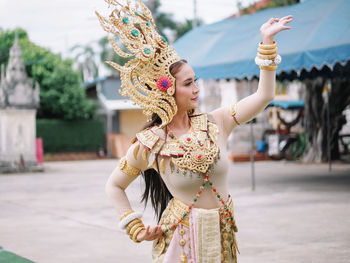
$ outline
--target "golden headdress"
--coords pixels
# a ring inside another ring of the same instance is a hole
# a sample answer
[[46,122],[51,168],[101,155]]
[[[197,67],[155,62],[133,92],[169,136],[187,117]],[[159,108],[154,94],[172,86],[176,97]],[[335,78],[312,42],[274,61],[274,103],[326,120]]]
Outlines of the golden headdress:
[[116,54],[124,58],[130,58],[130,60],[123,66],[111,61],[105,62],[120,71],[121,87],[120,94],[128,97],[135,103],[141,107],[149,120],[153,112],[156,113],[162,120],[161,128],[170,122],[177,111],[176,103],[173,95],[175,91],[175,78],[170,74],[169,69],[170,65],[180,60],[173,47],[169,46],[165,38],[159,35],[150,11],[141,0],[132,5],[128,0],[126,4],[122,4],[115,0],[105,0],[108,4],[113,6],[113,10],[108,18],[102,17],[97,11],[96,13],[101,24],[104,30],[113,34],[118,35],[129,52],[124,52],[113,39],[108,38]]

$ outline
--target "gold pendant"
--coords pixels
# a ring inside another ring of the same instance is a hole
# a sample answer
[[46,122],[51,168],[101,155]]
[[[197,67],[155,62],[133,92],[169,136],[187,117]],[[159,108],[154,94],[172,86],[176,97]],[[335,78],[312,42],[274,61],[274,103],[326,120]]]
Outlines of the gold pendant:
[[158,255],[161,255],[163,253],[165,246],[165,238],[164,237],[160,239],[159,244],[159,251]]
[[180,257],[180,263],[187,263],[187,257],[184,251],[182,251],[182,253]]
[[187,150],[182,157],[172,158],[173,163],[178,166],[181,171],[183,171],[186,169],[203,173],[207,172],[209,165],[213,164],[215,160],[218,155],[219,150],[218,146],[214,143],[214,144],[208,147],[201,146],[195,143],[193,143],[185,146]]

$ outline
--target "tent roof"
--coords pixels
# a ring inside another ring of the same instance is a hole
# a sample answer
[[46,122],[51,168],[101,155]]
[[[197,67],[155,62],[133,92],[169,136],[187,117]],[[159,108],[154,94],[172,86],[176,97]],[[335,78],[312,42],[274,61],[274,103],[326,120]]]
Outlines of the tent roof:
[[278,44],[278,52],[282,57],[282,61],[277,70],[277,74],[295,71],[300,73],[303,69],[309,71],[315,68],[320,69],[325,65],[331,68],[337,63],[345,64],[350,58],[350,1],[344,0],[305,0],[304,2],[291,6],[267,9],[251,15],[247,15],[237,18],[229,18],[216,23],[199,27],[187,33],[174,44],[176,51],[192,65],[199,78],[207,79],[252,78],[259,75],[259,68],[254,61],[256,55],[258,42],[261,41],[260,26],[272,17],[281,17],[293,14],[293,21],[289,24],[293,29],[281,32],[274,38]]

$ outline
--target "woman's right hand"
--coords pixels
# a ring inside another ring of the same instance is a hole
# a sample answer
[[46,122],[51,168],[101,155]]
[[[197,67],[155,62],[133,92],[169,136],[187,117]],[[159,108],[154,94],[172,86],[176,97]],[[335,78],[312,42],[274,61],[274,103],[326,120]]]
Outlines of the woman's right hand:
[[163,232],[161,228],[162,227],[158,225],[153,228],[152,229],[149,225],[145,230],[140,231],[140,232],[137,236],[137,240],[140,241],[148,240],[149,241],[154,240],[163,236]]

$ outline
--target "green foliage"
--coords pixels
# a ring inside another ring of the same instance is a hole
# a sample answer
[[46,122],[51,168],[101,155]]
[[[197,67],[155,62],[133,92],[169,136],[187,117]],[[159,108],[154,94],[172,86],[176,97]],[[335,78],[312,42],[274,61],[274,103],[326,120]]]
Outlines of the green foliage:
[[71,52],[78,51],[78,53],[74,56],[74,60],[78,67],[78,71],[80,75],[81,80],[86,81],[92,80],[90,79],[98,77],[98,66],[95,59],[96,55],[96,54],[95,50],[91,44],[86,44],[88,45],[76,45],[70,49]]
[[241,1],[238,1],[238,6],[240,10],[241,15],[244,15],[253,13],[257,12],[261,10],[278,7],[293,5],[300,2],[300,0],[269,0],[269,2],[264,6],[263,7],[261,6],[257,8],[256,7],[255,3],[247,7],[242,9],[242,5]]
[[100,148],[104,146],[104,137],[103,124],[97,120],[84,120],[68,121],[53,119],[38,119],[36,123],[37,138],[43,138],[44,153],[74,152],[96,152]]
[[[111,45],[106,37],[102,37],[98,42],[100,47],[102,51],[101,50],[100,56],[101,62],[105,63],[105,61],[112,61],[120,65],[123,65],[129,61],[129,60],[134,58],[134,56],[133,56],[129,58],[124,58],[117,55],[114,51]],[[112,38],[112,40],[116,42],[118,45],[124,52],[129,53],[129,52],[125,46],[123,45],[121,40],[116,37]],[[113,73],[114,73],[118,72],[113,69]],[[107,66],[111,69],[113,68],[108,65]]]
[[[180,38],[182,36],[188,32],[193,29],[192,22],[193,24],[193,20],[191,19],[185,19],[187,20],[183,23],[178,23],[176,27],[176,39]],[[197,26],[204,24],[203,20],[199,19],[198,21],[197,19]]]
[[159,9],[161,5],[160,0],[154,0],[154,7],[152,11],[151,9],[157,28],[158,32],[163,36],[165,36],[168,40],[169,38],[164,31],[165,29],[176,30],[177,24],[174,20],[173,17],[173,15],[169,13],[160,12]]
[[28,76],[32,78],[33,82],[38,82],[40,86],[40,107],[38,110],[38,118],[57,118],[70,120],[77,119],[92,118],[97,107],[94,102],[86,98],[85,92],[80,80],[79,73],[72,70],[72,60],[64,60],[59,56],[46,49],[36,45],[29,40],[26,32],[20,28],[13,31],[2,31],[0,34],[0,64],[7,64],[10,48],[14,43],[15,31],[17,33],[22,51],[22,57],[25,63]]
[[[4,64],[7,65],[9,57],[9,51],[11,46],[13,45],[15,36],[15,31],[6,31],[2,29],[1,28],[0,35],[0,64]],[[22,29],[17,29],[16,31],[19,39],[24,39],[28,40],[28,36],[26,32]]]

